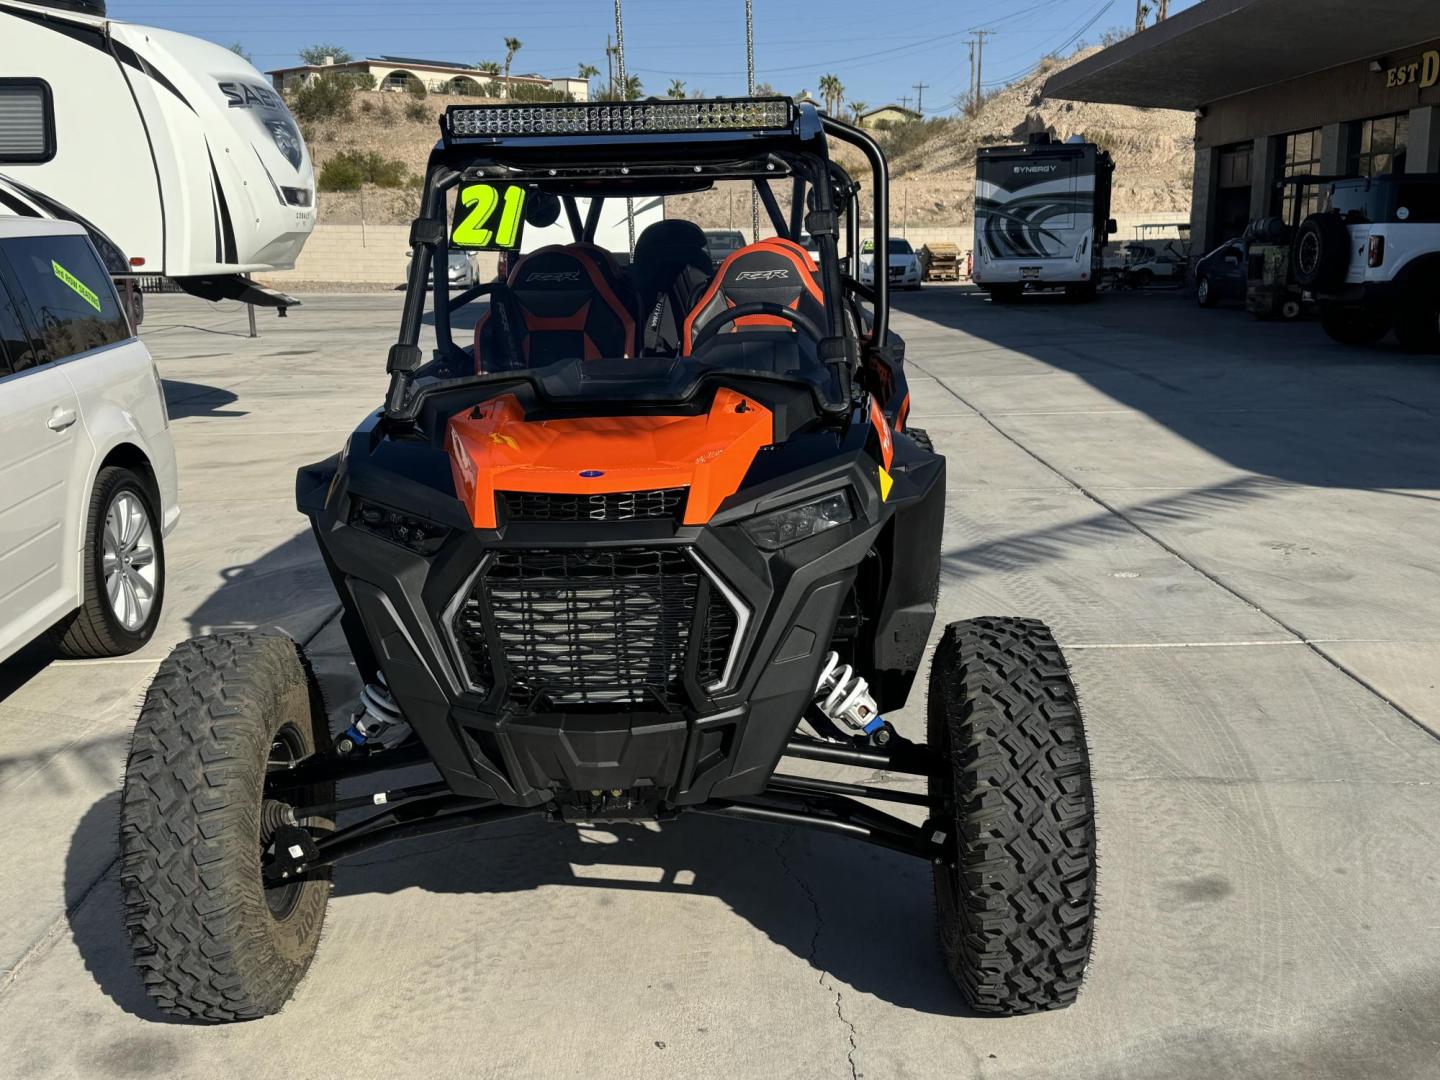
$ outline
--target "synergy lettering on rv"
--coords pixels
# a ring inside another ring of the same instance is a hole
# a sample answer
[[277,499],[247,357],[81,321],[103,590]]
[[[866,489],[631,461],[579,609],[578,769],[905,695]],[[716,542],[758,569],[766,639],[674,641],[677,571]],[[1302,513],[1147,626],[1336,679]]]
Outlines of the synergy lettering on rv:
[[1016,173],[1049,173],[1057,171],[1060,166],[1053,164],[1048,165],[1020,165],[1014,166],[1013,171]]

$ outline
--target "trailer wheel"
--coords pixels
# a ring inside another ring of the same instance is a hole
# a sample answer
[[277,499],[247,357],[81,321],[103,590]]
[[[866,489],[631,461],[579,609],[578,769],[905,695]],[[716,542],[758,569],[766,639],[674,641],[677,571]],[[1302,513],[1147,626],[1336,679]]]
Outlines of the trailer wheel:
[[1093,798],[1082,717],[1067,665],[1048,628],[1033,620],[984,618],[950,624],[936,651],[930,677],[927,728],[936,763],[930,782],[933,815],[955,838],[954,860],[934,865],[934,885],[942,949],[951,972],[969,1005],[979,1013],[1015,1015],[1065,1007],[1075,1001],[1089,960],[1095,914],[1096,846]]
[[1198,276],[1196,297],[1198,305],[1203,308],[1213,308],[1217,303],[1218,298],[1215,292],[1209,275],[1203,273]]
[[326,715],[317,684],[299,645],[285,637],[235,633],[184,641],[163,662],[148,691],[134,735],[124,780],[120,818],[121,886],[133,958],[152,1000],[171,1015],[214,1022],[248,1020],[280,1011],[308,969],[319,940],[330,890],[329,871],[267,889],[261,870],[263,851],[276,821],[290,806],[333,802],[334,783],[291,790],[283,803],[265,794],[266,771],[274,762],[302,760],[329,743]]
[[1331,339],[1342,345],[1353,346],[1372,345],[1381,340],[1390,329],[1389,321],[1383,313],[1369,307],[1329,303],[1321,305],[1321,326]]

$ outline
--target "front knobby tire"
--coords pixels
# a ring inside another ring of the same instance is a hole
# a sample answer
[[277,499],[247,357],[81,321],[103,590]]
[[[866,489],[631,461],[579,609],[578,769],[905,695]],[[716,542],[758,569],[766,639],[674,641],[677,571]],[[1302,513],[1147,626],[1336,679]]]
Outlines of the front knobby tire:
[[[326,714],[318,687],[300,646],[287,637],[234,633],[182,642],[162,664],[146,696],[127,762],[120,818],[121,889],[134,960],[150,997],[171,1015],[214,1022],[247,1020],[279,1012],[308,969],[318,944],[330,890],[329,872],[267,890],[261,873],[264,784],[270,762],[301,760],[329,742]],[[287,791],[287,803],[306,806],[334,800],[334,783]]]
[[937,764],[929,784],[935,818],[951,828],[956,841],[955,859],[932,867],[942,949],[951,972],[970,1007],[985,1014],[1018,1015],[1065,1007],[1075,1001],[1089,960],[1095,915],[1096,835],[1088,752],[1078,700],[1064,657],[1047,627],[1033,620],[986,618],[950,624],[936,651],[929,685],[928,736]]

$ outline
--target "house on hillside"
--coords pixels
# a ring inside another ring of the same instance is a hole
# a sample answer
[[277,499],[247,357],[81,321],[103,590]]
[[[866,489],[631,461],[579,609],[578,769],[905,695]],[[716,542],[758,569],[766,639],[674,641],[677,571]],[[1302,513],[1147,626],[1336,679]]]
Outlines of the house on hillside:
[[[338,64],[330,58],[320,65],[303,64],[266,72],[276,89],[283,91],[295,90],[325,75],[345,73],[373,77],[377,90],[404,91],[412,80],[417,80],[431,93],[485,96],[492,86],[498,89],[497,96],[507,96],[503,89],[506,79],[464,63],[380,55]],[[522,96],[526,88],[568,94],[575,101],[589,100],[589,83],[585,80],[572,77],[548,78],[534,74],[512,74],[507,82],[516,96]]]
[[919,112],[891,102],[868,110],[859,116],[859,126],[868,129],[878,129],[921,120],[922,116]]

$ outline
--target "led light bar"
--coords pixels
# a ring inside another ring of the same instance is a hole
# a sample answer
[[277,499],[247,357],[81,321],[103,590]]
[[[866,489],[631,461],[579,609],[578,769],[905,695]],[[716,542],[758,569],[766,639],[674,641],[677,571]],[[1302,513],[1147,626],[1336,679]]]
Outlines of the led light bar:
[[450,106],[447,112],[449,134],[455,138],[530,136],[599,136],[619,134],[674,134],[789,130],[794,121],[794,106],[789,97],[658,101],[614,102],[580,104],[558,103],[528,105]]

